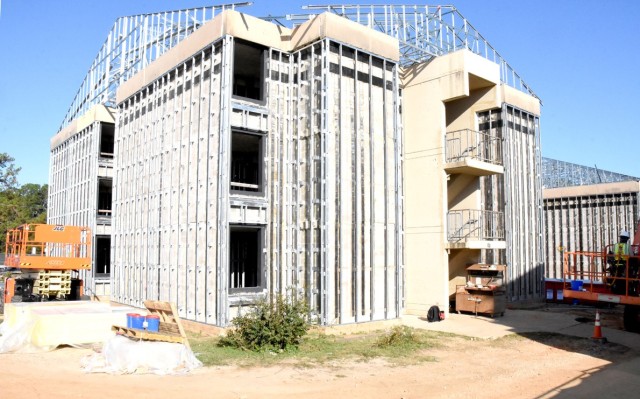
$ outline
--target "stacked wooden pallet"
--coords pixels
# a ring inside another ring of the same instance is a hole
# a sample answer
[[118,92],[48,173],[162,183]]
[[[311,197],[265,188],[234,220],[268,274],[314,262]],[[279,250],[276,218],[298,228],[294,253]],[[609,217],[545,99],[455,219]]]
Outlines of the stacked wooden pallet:
[[158,332],[124,327],[113,325],[112,330],[121,335],[134,339],[180,343],[185,345],[190,348],[189,343],[177,312],[175,304],[167,302],[155,301],[145,301],[144,304],[149,314],[158,316],[160,320]]

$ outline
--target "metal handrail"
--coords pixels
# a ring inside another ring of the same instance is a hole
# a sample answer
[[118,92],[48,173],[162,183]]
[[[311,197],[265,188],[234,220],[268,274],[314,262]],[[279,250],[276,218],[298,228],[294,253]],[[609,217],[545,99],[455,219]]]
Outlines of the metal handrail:
[[504,217],[504,213],[497,211],[466,209],[460,210],[449,211],[447,215],[448,229],[447,235],[448,241],[483,240],[505,240]]
[[446,162],[457,162],[466,158],[470,158],[497,165],[503,165],[502,140],[496,136],[468,129],[462,129],[446,133],[445,146],[445,154]]

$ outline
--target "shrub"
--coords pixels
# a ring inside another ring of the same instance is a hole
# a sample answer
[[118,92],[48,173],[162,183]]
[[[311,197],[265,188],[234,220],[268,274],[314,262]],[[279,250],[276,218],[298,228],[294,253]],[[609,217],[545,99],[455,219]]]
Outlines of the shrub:
[[419,338],[415,335],[413,330],[406,326],[395,326],[387,333],[383,335],[377,340],[376,345],[378,347],[402,346],[407,345],[411,345],[415,344],[419,342]]
[[307,332],[310,326],[308,320],[308,308],[305,301],[292,298],[288,299],[279,294],[275,299],[269,302],[265,300],[258,302],[247,314],[236,317],[232,320],[233,329],[220,341],[220,345],[255,351],[284,350],[297,349],[303,337]]

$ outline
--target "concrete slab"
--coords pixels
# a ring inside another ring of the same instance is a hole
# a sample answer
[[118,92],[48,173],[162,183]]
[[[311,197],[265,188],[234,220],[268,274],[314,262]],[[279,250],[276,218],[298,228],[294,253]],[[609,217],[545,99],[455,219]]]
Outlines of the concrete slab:
[[[584,323],[576,321],[576,315],[569,313],[561,313],[542,310],[507,310],[503,317],[492,318],[467,314],[450,314],[445,320],[438,322],[427,322],[426,317],[408,316],[402,316],[402,323],[411,327],[444,332],[485,339],[495,339],[509,334],[531,332],[553,332],[573,336],[589,338],[593,335],[594,325],[590,323]],[[640,335],[634,333],[603,327],[602,332],[608,341],[623,345],[635,350],[640,350]]]

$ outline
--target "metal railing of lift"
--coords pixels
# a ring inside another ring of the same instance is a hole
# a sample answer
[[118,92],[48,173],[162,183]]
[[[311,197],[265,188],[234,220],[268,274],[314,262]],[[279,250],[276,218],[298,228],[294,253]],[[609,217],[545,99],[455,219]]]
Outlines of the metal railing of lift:
[[447,132],[446,134],[445,155],[447,163],[460,161],[466,158],[470,158],[497,165],[503,165],[502,142],[500,138],[484,133],[468,129],[462,129],[457,131]]
[[449,211],[447,216],[448,226],[448,232],[447,236],[449,241],[484,240],[505,240],[504,221],[504,213],[496,211],[465,209],[461,210]]
[[594,292],[594,288],[605,284],[612,294],[631,296],[639,296],[640,280],[638,267],[640,263],[637,246],[630,246],[630,255],[615,255],[612,250],[612,246],[607,246],[603,252],[582,251],[570,252],[563,252],[563,276],[565,282],[581,281],[583,289],[590,292]]

